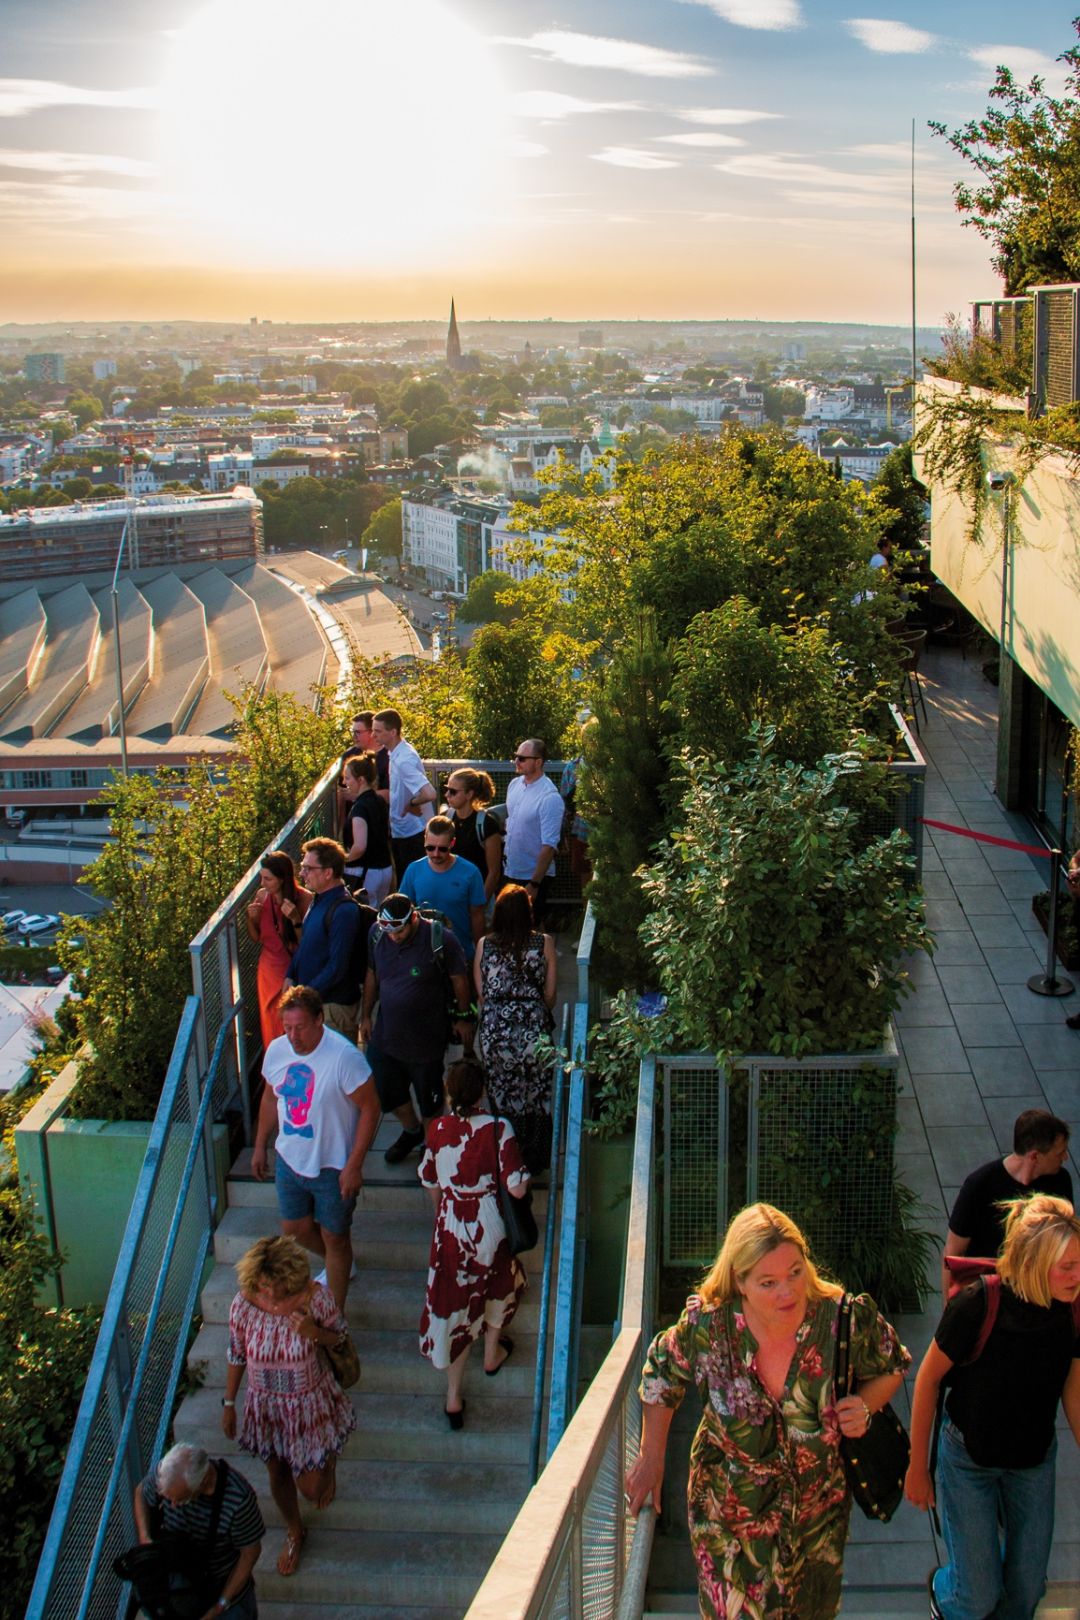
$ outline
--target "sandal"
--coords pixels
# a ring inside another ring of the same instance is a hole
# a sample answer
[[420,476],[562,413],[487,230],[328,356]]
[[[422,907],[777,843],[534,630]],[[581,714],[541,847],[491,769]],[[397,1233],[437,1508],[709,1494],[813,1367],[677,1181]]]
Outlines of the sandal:
[[289,1577],[296,1573],[300,1560],[302,1550],[306,1537],[306,1531],[302,1529],[298,1534],[287,1534],[284,1545],[277,1559],[277,1572],[283,1577]]
[[513,1353],[514,1341],[510,1337],[504,1336],[499,1338],[498,1343],[505,1353],[496,1366],[492,1369],[484,1368],[485,1375],[491,1377],[496,1376]]

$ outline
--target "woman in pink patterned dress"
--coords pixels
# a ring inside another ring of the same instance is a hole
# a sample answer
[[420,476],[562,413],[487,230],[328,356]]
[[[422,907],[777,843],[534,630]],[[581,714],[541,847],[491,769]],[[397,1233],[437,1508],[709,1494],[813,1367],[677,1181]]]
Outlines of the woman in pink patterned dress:
[[274,1237],[258,1240],[236,1266],[240,1289],[232,1302],[222,1429],[230,1440],[237,1433],[236,1396],[246,1367],[248,1384],[239,1448],[263,1459],[267,1466],[271,1492],[286,1524],[286,1538],[277,1563],[279,1573],[286,1577],[296,1571],[306,1533],[300,1515],[298,1492],[321,1510],[334,1499],[336,1460],[357,1421],[351,1404],[319,1348],[340,1341],[347,1324],[328,1289],[311,1280],[307,1252],[292,1238]]
[[505,1335],[527,1283],[524,1270],[509,1248],[498,1205],[496,1174],[513,1197],[523,1197],[529,1182],[510,1123],[477,1108],[484,1093],[484,1071],[475,1058],[464,1058],[448,1067],[445,1083],[448,1113],[431,1123],[419,1174],[437,1207],[425,1301],[420,1324],[420,1350],[436,1368],[447,1370],[448,1388],[444,1410],[452,1430],[464,1427],[465,1403],[461,1394],[467,1360],[474,1341],[484,1333],[484,1372],[494,1377],[513,1350],[513,1341]]
[[261,860],[260,885],[246,911],[246,923],[249,937],[261,947],[257,967],[257,987],[261,1032],[264,1050],[274,1038],[284,1033],[278,1005],[288,967],[299,937],[299,930],[312,897],[310,891],[298,883],[292,859],[285,850],[272,850]]

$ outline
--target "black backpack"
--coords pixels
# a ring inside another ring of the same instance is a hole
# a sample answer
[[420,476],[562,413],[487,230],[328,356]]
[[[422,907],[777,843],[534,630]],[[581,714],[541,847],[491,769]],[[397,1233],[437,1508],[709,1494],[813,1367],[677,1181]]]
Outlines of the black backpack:
[[324,908],[323,921],[324,933],[328,939],[332,919],[341,905],[347,903],[355,907],[359,915],[358,928],[355,934],[345,977],[348,989],[345,999],[346,1003],[360,1001],[368,965],[368,940],[371,927],[377,922],[376,910],[352,894],[346,886],[337,891],[339,898],[331,905]]
[[[416,913],[430,924],[429,936],[433,960],[439,972],[443,987],[447,1041],[453,1035],[453,1023],[462,1016],[457,1001],[445,955],[444,947],[445,931],[453,931],[449,920],[443,913],[432,907],[415,907]],[[388,930],[388,925],[378,922],[370,938],[369,966],[378,978],[376,948]]]

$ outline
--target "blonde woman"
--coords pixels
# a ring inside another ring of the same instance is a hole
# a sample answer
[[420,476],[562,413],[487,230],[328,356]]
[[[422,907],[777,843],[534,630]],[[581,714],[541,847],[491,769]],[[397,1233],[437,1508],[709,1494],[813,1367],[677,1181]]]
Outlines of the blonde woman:
[[338,1343],[346,1330],[346,1321],[328,1288],[311,1280],[307,1252],[291,1237],[267,1237],[256,1242],[235,1266],[240,1287],[230,1310],[226,1384],[222,1415],[222,1431],[231,1440],[237,1433],[236,1399],[245,1370],[249,1379],[238,1446],[266,1462],[271,1492],[286,1525],[286,1538],[276,1563],[283,1577],[296,1572],[305,1538],[298,1493],[322,1510],[334,1499],[336,1460],[356,1422],[351,1402],[338,1384],[320,1347]]
[[759,1203],[742,1210],[731,1222],[716,1261],[675,1325],[657,1336],[649,1349],[640,1389],[643,1406],[642,1448],[626,1479],[629,1511],[635,1515],[648,1500],[659,1510],[667,1439],[672,1419],[690,1384],[696,1387],[704,1410],[692,1447],[688,1493],[690,1533],[698,1571],[700,1609],[706,1620],[832,1620],[838,1611],[850,1499],[839,1451],[840,1436],[859,1437],[898,1388],[911,1358],[867,1295],[856,1296],[852,1310],[850,1361],[857,1392],[834,1402],[833,1381],[836,1321],[843,1290],[819,1275],[796,1223],[770,1205]]
[[1080,1223],[1067,1200],[1039,1194],[1009,1201],[997,1279],[971,1282],[949,1301],[916,1378],[912,1403],[911,1458],[905,1488],[908,1497],[921,1511],[935,1505],[935,1489],[928,1467],[928,1452],[940,1385],[949,1383],[937,1456],[936,1504],[940,1509],[947,1563],[929,1575],[930,1615],[949,1620],[1030,1620],[1043,1593],[1054,1522],[1057,1407],[1061,1400],[1072,1433],[1080,1444],[1080,1318],[1074,1304],[1080,1291]]

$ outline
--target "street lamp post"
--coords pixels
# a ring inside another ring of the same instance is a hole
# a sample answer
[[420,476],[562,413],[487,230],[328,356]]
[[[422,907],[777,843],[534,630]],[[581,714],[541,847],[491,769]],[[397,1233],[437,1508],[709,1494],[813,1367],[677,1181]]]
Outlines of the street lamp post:
[[115,655],[119,733],[121,750],[121,767],[124,780],[128,778],[128,766],[125,710],[119,608],[118,603],[118,580],[128,533],[130,515],[125,519],[119,543],[111,590],[112,615]]

